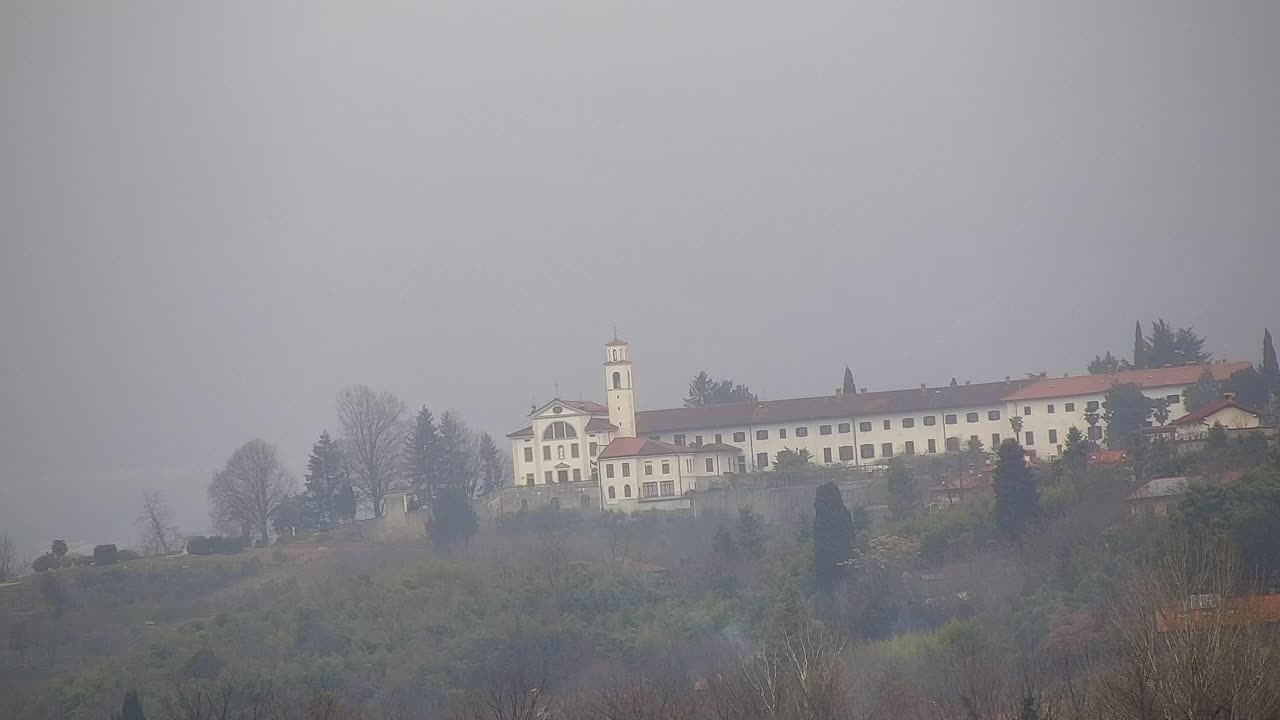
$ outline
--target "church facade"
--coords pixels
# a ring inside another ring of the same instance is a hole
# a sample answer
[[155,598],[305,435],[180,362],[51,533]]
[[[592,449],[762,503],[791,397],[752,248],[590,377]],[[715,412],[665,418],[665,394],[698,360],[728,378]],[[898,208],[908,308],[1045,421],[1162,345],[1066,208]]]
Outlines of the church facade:
[[606,404],[555,399],[533,410],[527,427],[510,434],[515,487],[576,483],[596,484],[604,509],[673,508],[687,505],[686,493],[706,489],[712,478],[727,474],[766,471],[781,450],[807,450],[814,464],[878,465],[898,456],[959,451],[976,442],[989,452],[1011,436],[1040,457],[1053,457],[1062,452],[1067,430],[1074,425],[1094,439],[1101,439],[1106,422],[1098,418],[1106,391],[1115,384],[1134,383],[1150,397],[1168,401],[1173,419],[1185,415],[1181,391],[1207,370],[1220,381],[1251,364],[1220,362],[1202,365],[1056,378],[1040,375],[1023,379],[875,392],[840,393],[824,396],[645,411],[637,411],[634,370],[628,343],[615,338],[606,344],[603,369]]

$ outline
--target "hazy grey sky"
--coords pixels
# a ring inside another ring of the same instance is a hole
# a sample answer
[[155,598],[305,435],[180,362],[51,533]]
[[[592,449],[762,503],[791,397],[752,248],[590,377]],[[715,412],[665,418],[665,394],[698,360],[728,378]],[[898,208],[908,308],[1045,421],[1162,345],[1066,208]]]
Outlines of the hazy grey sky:
[[1163,317],[1201,329],[1217,356],[1257,360],[1262,325],[1280,326],[1280,80],[1280,2],[816,2],[427,2],[51,3],[35,1],[0,4],[0,522],[32,548],[54,538],[127,541],[143,489],[166,489],[189,530],[204,529],[204,483],[235,446],[257,435],[276,443],[297,473],[318,431],[334,427],[334,392],[355,382],[393,391],[412,406],[453,407],[495,435],[518,427],[532,400],[548,400],[557,379],[565,396],[599,397],[601,345],[615,325],[633,344],[640,407],[674,406],[699,367],[746,383],[772,397],[830,391],[848,361],[861,385],[881,388],[1037,371],[1080,371],[1095,351],[1127,352],[1133,318]]

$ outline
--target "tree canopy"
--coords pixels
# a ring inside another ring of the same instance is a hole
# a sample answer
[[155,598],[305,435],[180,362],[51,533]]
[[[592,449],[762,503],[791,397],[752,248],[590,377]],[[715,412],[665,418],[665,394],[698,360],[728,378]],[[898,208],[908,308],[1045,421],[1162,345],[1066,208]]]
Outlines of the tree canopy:
[[689,383],[688,395],[684,403],[686,407],[697,407],[758,400],[746,385],[736,383],[732,380],[715,380],[705,371],[700,371]]
[[813,537],[816,580],[820,586],[830,587],[840,575],[840,564],[848,560],[852,553],[853,525],[850,512],[845,504],[838,487],[833,483],[825,483],[816,489],[814,506]]
[[1039,495],[1031,469],[1027,467],[1024,449],[1015,439],[1005,439],[999,447],[997,464],[994,475],[995,509],[997,524],[1001,532],[1010,539],[1019,540],[1039,515],[1040,506]]

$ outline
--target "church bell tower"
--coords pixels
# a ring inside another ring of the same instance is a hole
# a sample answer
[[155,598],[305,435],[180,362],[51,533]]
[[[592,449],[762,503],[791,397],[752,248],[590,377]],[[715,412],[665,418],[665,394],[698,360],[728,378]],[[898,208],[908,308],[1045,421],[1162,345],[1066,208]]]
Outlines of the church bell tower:
[[632,364],[629,358],[627,343],[615,337],[605,345],[606,357],[604,365],[606,384],[606,393],[610,423],[618,428],[617,437],[636,437],[634,389]]

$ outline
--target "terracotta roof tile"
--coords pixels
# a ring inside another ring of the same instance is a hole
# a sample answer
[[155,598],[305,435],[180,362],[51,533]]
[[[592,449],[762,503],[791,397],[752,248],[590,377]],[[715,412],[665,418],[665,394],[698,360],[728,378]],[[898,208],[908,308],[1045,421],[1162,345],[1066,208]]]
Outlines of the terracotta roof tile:
[[603,459],[652,455],[664,455],[690,453],[689,448],[669,444],[642,437],[623,437],[614,439],[600,454],[598,458]]
[[1195,410],[1172,421],[1171,425],[1180,425],[1201,422],[1216,413],[1228,408],[1235,408],[1254,415],[1262,415],[1260,411],[1241,405],[1232,400],[1224,398],[1217,401],[1206,404]]
[[777,424],[823,420],[846,420],[867,415],[929,411],[999,405],[1006,395],[1032,382],[1028,380],[1012,381],[916,389],[725,404],[699,407],[644,411],[636,414],[637,432],[642,435],[696,429]]
[[1076,396],[1105,393],[1114,385],[1130,383],[1145,387],[1184,386],[1194,384],[1204,370],[1208,369],[1218,381],[1226,380],[1232,373],[1251,367],[1251,362],[1225,362],[1175,367],[1125,371],[1104,375],[1085,375],[1060,378],[1042,378],[1008,396],[1008,400],[1018,400]]

